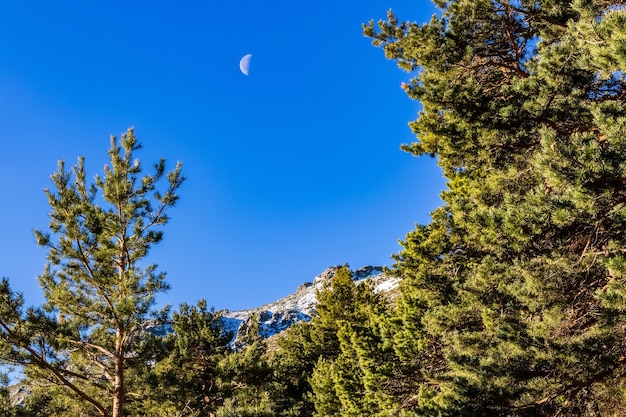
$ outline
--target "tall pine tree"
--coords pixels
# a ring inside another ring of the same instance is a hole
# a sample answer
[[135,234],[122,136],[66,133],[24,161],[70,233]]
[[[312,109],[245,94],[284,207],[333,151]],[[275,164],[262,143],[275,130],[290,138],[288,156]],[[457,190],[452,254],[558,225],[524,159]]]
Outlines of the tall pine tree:
[[[48,249],[48,263],[39,279],[46,301],[43,308],[23,309],[21,297],[11,291],[6,280],[1,287],[0,328],[0,346],[3,360],[24,365],[30,378],[62,386],[100,416],[122,417],[129,392],[125,377],[127,368],[137,361],[146,337],[145,326],[154,305],[154,295],[168,288],[164,273],[158,272],[155,265],[142,265],[150,249],[163,238],[162,228],[169,220],[167,212],[178,200],[178,190],[184,180],[180,162],[173,171],[166,173],[164,159],[155,164],[153,174],[141,176],[143,167],[134,154],[140,147],[132,129],[123,134],[120,141],[112,137],[109,153],[111,165],[105,165],[103,176],[96,176],[94,185],[87,183],[84,159],[80,158],[70,172],[62,161],[52,179],[55,189],[46,191],[51,208],[49,232],[36,231],[37,243]],[[159,191],[157,185],[163,178],[166,183],[164,191]]]
[[421,101],[423,109],[411,126],[419,140],[403,148],[416,155],[435,155],[449,183],[442,196],[445,205],[433,213],[432,223],[410,232],[397,259],[396,272],[404,278],[395,334],[395,349],[402,362],[406,382],[395,391],[404,410],[420,415],[472,415],[532,416],[551,415],[622,415],[626,409],[622,375],[626,369],[625,225],[626,207],[626,67],[626,13],[623,3],[597,0],[556,1],[436,0],[442,14],[423,25],[399,21],[391,12],[386,21],[365,25],[364,32],[403,68],[415,74],[410,83],[403,85],[409,96]]

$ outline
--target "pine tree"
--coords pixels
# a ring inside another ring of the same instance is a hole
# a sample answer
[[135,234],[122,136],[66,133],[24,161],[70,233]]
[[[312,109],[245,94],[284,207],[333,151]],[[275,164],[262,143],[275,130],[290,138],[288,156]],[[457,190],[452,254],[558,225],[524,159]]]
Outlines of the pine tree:
[[274,388],[274,375],[266,354],[267,350],[267,343],[260,333],[259,317],[255,314],[249,320],[246,328],[239,331],[246,331],[238,341],[238,349],[227,356],[220,363],[219,370],[225,397],[223,404],[217,411],[216,417],[268,417],[277,415],[276,395]]
[[312,327],[311,322],[301,322],[293,325],[284,332],[276,336],[276,349],[269,353],[269,361],[277,383],[274,387],[276,392],[275,398],[281,401],[278,407],[279,412],[275,415],[301,417],[312,416],[314,411],[313,405],[308,397],[311,387],[309,379],[318,360],[320,355],[318,347],[311,337]]
[[316,416],[380,416],[393,415],[397,408],[393,399],[383,388],[393,382],[395,357],[394,352],[386,341],[385,329],[388,306],[381,296],[376,294],[368,282],[354,283],[351,271],[341,270],[333,277],[328,288],[320,294],[320,301],[325,312],[320,311],[321,323],[334,323],[333,338],[337,343],[335,352],[330,355],[323,354],[314,368],[311,378],[311,398],[315,406]]
[[141,401],[137,401],[133,408],[146,415],[155,416],[168,416],[189,417],[213,415],[223,402],[225,395],[222,385],[219,364],[231,351],[229,344],[232,335],[224,333],[221,313],[208,308],[205,300],[200,300],[194,307],[184,303],[174,312],[168,321],[167,334],[162,338],[157,338],[158,345],[154,350],[158,353],[152,363],[146,363],[138,374],[133,376],[141,382]]
[[[277,381],[282,383],[277,389],[277,395],[283,399],[281,407],[282,415],[312,416],[321,412],[315,409],[324,403],[331,407],[328,398],[321,399],[325,395],[335,398],[334,390],[328,380],[331,376],[320,369],[327,363],[334,361],[340,353],[340,345],[337,333],[341,322],[351,320],[355,313],[355,293],[351,270],[347,265],[335,268],[331,277],[322,290],[317,292],[317,303],[311,321],[294,325],[283,334],[277,337],[278,350],[272,354],[271,362]],[[316,385],[327,387],[332,390],[324,395],[319,389],[316,395],[313,390]],[[319,366],[318,373],[323,380],[322,385],[318,384],[314,375],[316,366]]]
[[391,398],[382,387],[390,381],[394,352],[383,340],[381,329],[387,306],[384,300],[365,282],[356,283],[353,279],[353,274],[347,265],[335,269],[322,289],[318,291],[315,311],[311,321],[294,326],[279,337],[278,344],[279,349],[272,357],[278,386],[274,393],[283,400],[279,405],[280,416],[351,416],[384,415],[389,409],[393,409]]
[[410,124],[419,141],[402,148],[416,155],[436,155],[449,185],[442,195],[445,205],[433,213],[432,223],[410,232],[397,259],[396,272],[404,278],[395,331],[395,348],[408,381],[395,392],[404,408],[419,415],[586,416],[623,414],[626,409],[623,393],[626,346],[624,234],[626,167],[625,11],[622,3],[580,0],[572,2],[549,1],[437,0],[442,15],[423,25],[398,21],[391,12],[386,21],[364,25],[365,33],[404,69],[415,72],[411,82],[403,86],[410,97],[420,100],[423,107],[418,119]]
[[[37,243],[48,249],[48,263],[39,279],[46,301],[43,307],[24,310],[21,297],[12,291],[5,279],[0,289],[2,300],[0,311],[0,346],[3,360],[24,365],[31,379],[62,386],[75,397],[91,407],[91,412],[106,417],[123,417],[129,390],[126,379],[126,369],[142,359],[138,357],[145,334],[145,326],[152,310],[155,294],[168,289],[164,273],[157,272],[156,265],[142,265],[151,247],[162,239],[162,228],[168,221],[167,211],[178,201],[177,192],[184,180],[180,162],[173,171],[166,173],[163,158],[154,167],[154,174],[141,176],[142,166],[134,155],[140,146],[131,128],[118,140],[112,136],[109,153],[111,166],[105,165],[104,176],[95,176],[95,184],[87,184],[85,165],[82,156],[69,172],[62,161],[52,178],[55,190],[45,190],[51,208],[49,233],[36,231]],[[167,184],[164,192],[158,191],[157,185],[164,176]]]

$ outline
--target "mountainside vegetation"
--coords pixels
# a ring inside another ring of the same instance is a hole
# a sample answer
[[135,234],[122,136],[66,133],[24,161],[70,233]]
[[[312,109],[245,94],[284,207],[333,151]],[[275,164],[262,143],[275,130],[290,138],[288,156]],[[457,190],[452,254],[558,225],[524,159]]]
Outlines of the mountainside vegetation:
[[[441,206],[432,213],[430,222],[409,231],[389,273],[400,279],[400,293],[394,300],[377,293],[367,282],[357,283],[348,265],[340,267],[317,295],[317,306],[310,321],[297,323],[268,342],[253,323],[235,347],[221,326],[220,315],[202,301],[171,311],[152,312],[154,295],[168,288],[162,273],[138,263],[162,237],[161,228],[184,180],[180,165],[167,175],[163,161],[156,164],[156,174],[139,177],[141,166],[132,155],[139,147],[132,130],[110,146],[111,165],[93,186],[86,185],[83,160],[69,174],[62,163],[53,178],[57,190],[47,192],[52,209],[50,233],[36,232],[39,244],[49,249],[49,264],[39,279],[48,303],[40,308],[25,309],[6,279],[0,287],[0,362],[21,367],[31,394],[19,406],[11,403],[6,389],[0,397],[0,407],[5,416],[179,416],[427,417],[478,416],[526,417],[535,416],[626,416],[626,3],[600,0],[434,0],[440,12],[424,25],[400,20],[390,10],[385,20],[363,24],[364,34],[412,77],[400,87],[423,107],[411,127],[418,140],[401,148],[415,156],[434,156],[448,181]],[[149,327],[168,322],[173,331],[161,336]],[[165,192],[157,193],[157,182],[165,179]]]

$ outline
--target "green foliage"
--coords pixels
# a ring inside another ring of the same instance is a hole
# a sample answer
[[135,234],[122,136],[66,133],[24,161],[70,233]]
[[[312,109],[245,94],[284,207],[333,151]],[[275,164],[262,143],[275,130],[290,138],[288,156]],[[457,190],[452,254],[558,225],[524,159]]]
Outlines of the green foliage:
[[[258,333],[258,326],[253,326],[257,328],[254,335],[250,332],[246,346],[225,358],[220,364],[221,377],[226,399],[223,406],[217,412],[217,417],[268,417],[276,415],[276,401],[273,388],[273,373],[266,357],[266,344],[260,337]],[[257,323],[256,318],[253,317],[252,323]]]
[[354,283],[352,271],[345,266],[336,269],[322,291],[318,292],[315,313],[311,321],[294,326],[280,336],[278,342],[279,350],[272,355],[272,361],[279,384],[277,394],[285,401],[280,405],[283,415],[314,416],[329,416],[386,415],[385,411],[393,408],[393,399],[383,391],[382,387],[391,382],[394,352],[384,341],[384,317],[387,307],[383,299],[374,293],[367,283]]
[[333,362],[320,357],[314,368],[314,373],[310,376],[311,392],[310,396],[315,410],[315,415],[324,416],[340,416],[341,402],[338,397],[335,388],[333,373]]
[[261,337],[258,315],[253,315],[248,321],[240,326],[240,335],[233,344],[235,350],[221,360],[219,367],[221,387],[224,393],[224,402],[216,413],[216,417],[237,417],[286,416],[295,415],[288,409],[291,405],[283,395],[283,382],[270,360],[267,341]]
[[623,414],[626,405],[620,392],[626,354],[624,339],[624,185],[626,181],[626,112],[624,26],[626,15],[623,5],[604,1],[513,1],[457,0],[437,2],[442,14],[423,25],[399,21],[390,11],[386,21],[364,25],[364,33],[401,67],[415,74],[405,89],[410,97],[420,100],[423,107],[417,120],[410,124],[419,141],[402,148],[416,155],[436,155],[449,184],[442,197],[446,205],[433,212],[432,223],[408,234],[394,271],[404,279],[396,316],[390,320],[394,349],[400,361],[398,377],[403,383],[388,390],[405,411],[419,415],[586,416]]
[[183,303],[177,311],[173,312],[170,322],[172,330],[163,339],[159,339],[158,353],[153,364],[147,364],[137,376],[143,389],[141,395],[134,408],[148,416],[167,416],[190,417],[212,415],[222,403],[224,395],[219,364],[230,352],[229,344],[231,335],[223,333],[222,323],[220,313],[208,309],[205,300],[200,300],[195,307]]
[[[113,138],[104,176],[87,185],[83,159],[68,173],[62,162],[52,178],[57,191],[46,191],[52,209],[49,233],[36,232],[38,243],[49,249],[49,262],[40,280],[47,302],[42,308],[24,308],[22,296],[12,291],[7,280],[0,282],[0,357],[4,363],[24,365],[33,391],[22,408],[9,405],[7,391],[0,391],[0,409],[10,417],[90,415],[167,416],[415,417],[480,416],[620,416],[626,414],[626,143],[626,11],[623,4],[602,0],[504,0],[435,0],[441,12],[423,25],[401,21],[390,11],[385,21],[364,24],[364,34],[413,77],[403,88],[423,105],[417,119],[410,124],[418,140],[401,148],[417,156],[434,155],[449,182],[431,222],[408,233],[391,273],[401,278],[401,296],[390,306],[366,283],[356,283],[348,266],[339,267],[317,296],[316,311],[310,322],[297,324],[271,342],[261,339],[255,319],[234,346],[223,332],[220,314],[206,308],[206,303],[182,307],[170,317],[174,332],[164,338],[152,335],[146,327],[169,319],[169,310],[148,321],[154,294],[168,287],[155,266],[140,267],[151,246],[161,240],[167,209],[174,205],[183,179],[179,166],[167,175],[163,160],[155,165],[155,174],[140,177],[141,166],[132,155],[139,147],[131,129],[119,144]],[[169,185],[161,194],[155,184],[164,177]]]
[[[81,401],[80,409],[86,406],[91,415],[122,417],[126,401],[134,396],[132,380],[126,378],[131,368],[142,361],[150,361],[149,335],[144,331],[152,312],[155,294],[168,289],[164,273],[157,272],[156,265],[141,266],[152,245],[162,240],[162,226],[168,222],[167,212],[178,200],[177,192],[184,180],[180,162],[173,171],[166,173],[164,159],[154,165],[154,174],[141,176],[143,167],[133,154],[141,148],[132,129],[122,136],[120,143],[113,136],[109,152],[110,166],[105,164],[104,177],[96,176],[93,184],[87,184],[84,159],[79,157],[78,164],[68,172],[63,161],[52,178],[54,190],[45,190],[50,206],[50,232],[35,231],[38,244],[48,249],[48,263],[39,279],[46,301],[43,308],[23,309],[21,296],[10,289],[6,279],[0,286],[0,297],[3,301],[0,310],[0,352],[2,361],[25,366],[26,375],[33,381],[43,381],[64,387],[67,398]],[[165,191],[158,191],[157,186],[162,178],[166,183]]]
[[279,399],[281,402],[278,408],[281,416],[311,416],[313,412],[313,405],[308,397],[311,387],[309,380],[319,356],[319,349],[310,335],[313,329],[312,324],[305,322],[295,324],[283,333],[276,336],[276,350],[270,352],[269,357],[270,365],[274,371],[275,380],[277,383],[274,387],[276,394],[275,398]]

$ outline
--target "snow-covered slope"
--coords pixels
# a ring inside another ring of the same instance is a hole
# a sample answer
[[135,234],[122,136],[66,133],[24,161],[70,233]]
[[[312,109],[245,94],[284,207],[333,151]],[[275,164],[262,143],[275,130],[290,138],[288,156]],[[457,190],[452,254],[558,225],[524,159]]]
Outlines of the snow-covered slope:
[[[223,312],[222,318],[225,330],[234,334],[233,343],[239,338],[240,333],[248,326],[251,319],[256,316],[259,323],[260,332],[263,337],[270,337],[281,332],[297,322],[310,320],[314,310],[316,301],[316,294],[332,277],[340,266],[334,266],[329,268],[314,278],[313,282],[307,282],[299,286],[296,292],[276,301],[259,307],[246,310],[234,311],[227,310]],[[366,266],[354,271],[353,279],[357,282],[372,281],[377,292],[389,292],[396,288],[399,280],[385,275],[381,267]]]

